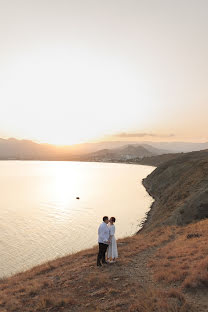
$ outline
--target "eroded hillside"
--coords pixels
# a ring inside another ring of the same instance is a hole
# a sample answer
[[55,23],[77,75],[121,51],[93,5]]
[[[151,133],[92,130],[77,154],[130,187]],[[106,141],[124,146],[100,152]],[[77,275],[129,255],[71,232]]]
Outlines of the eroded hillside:
[[162,164],[147,177],[143,181],[143,183],[149,193],[155,200],[144,227],[145,230],[150,230],[160,225],[183,225],[203,219],[208,217],[208,150],[205,151],[186,153]]

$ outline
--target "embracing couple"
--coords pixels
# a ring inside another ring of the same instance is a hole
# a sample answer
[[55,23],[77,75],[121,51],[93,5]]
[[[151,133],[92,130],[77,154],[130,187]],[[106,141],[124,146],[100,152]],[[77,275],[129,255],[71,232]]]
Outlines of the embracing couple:
[[[115,237],[115,227],[114,222],[115,224],[115,218],[111,216],[110,221],[108,217],[109,216],[103,216],[103,221],[100,225],[98,231],[98,239],[99,249],[97,259],[97,266],[102,266],[102,264],[113,263],[114,263],[116,258],[118,258],[117,245]],[[106,250],[107,252],[107,262],[106,259]]]

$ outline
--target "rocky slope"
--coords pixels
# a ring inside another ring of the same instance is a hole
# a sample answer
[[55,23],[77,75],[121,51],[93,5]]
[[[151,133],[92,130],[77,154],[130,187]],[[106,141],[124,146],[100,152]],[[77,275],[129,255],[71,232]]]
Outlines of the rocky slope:
[[161,225],[185,225],[208,217],[208,150],[203,150],[203,151],[187,153],[181,155],[173,159],[162,164],[146,178],[143,181],[143,183],[149,193],[155,200],[148,215],[147,221],[145,222],[143,230],[150,230]]

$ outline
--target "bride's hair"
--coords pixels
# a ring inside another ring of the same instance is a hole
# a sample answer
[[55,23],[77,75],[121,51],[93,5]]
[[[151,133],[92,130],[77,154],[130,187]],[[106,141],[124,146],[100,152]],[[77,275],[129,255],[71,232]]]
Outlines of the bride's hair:
[[115,222],[116,221],[115,217],[111,217],[112,222]]

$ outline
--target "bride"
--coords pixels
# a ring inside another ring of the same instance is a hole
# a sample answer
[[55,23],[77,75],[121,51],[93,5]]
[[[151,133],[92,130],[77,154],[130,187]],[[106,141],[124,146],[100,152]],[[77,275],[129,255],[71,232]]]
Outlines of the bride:
[[116,220],[114,217],[111,217],[108,225],[110,234],[110,243],[108,247],[107,254],[107,258],[110,263],[116,262],[115,261],[115,259],[118,258],[117,243],[116,244],[115,233],[115,226],[114,224]]

